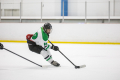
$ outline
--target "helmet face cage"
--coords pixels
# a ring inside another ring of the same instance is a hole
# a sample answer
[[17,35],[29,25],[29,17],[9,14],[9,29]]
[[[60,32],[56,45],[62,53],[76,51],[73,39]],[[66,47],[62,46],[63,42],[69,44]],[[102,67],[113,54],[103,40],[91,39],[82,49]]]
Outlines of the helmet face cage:
[[43,27],[43,28],[46,34],[47,33],[48,35],[47,30],[48,29],[50,29],[50,34],[52,31],[52,25],[49,23],[45,23]]

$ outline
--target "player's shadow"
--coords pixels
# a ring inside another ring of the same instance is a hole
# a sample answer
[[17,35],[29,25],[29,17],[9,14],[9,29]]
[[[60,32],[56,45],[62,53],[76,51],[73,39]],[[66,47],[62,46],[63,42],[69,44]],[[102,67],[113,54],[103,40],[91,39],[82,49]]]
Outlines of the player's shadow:
[[36,66],[23,68],[24,69],[40,69],[38,70],[43,69],[48,69],[55,68],[59,68],[52,65],[43,65],[43,67]]

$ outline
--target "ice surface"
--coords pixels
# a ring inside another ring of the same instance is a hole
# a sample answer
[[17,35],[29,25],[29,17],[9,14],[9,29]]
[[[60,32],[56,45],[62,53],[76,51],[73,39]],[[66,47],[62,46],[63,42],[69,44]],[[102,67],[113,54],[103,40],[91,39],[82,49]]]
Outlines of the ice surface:
[[27,44],[28,43],[3,43],[5,48],[6,48],[14,52],[31,60],[41,65],[47,66],[44,68],[42,68],[31,63],[9,52],[5,50],[0,50],[0,80],[120,80],[120,45],[104,45],[78,44],[54,44],[58,46],[59,46],[60,50],[74,63],[78,66],[79,65],[87,64],[85,68],[78,69],[75,69],[73,65],[67,60],[57,51],[50,50],[52,55],[54,60],[55,60],[61,64],[61,67],[55,67],[51,66],[48,62],[46,62],[40,54],[37,54],[33,52],[29,51]]

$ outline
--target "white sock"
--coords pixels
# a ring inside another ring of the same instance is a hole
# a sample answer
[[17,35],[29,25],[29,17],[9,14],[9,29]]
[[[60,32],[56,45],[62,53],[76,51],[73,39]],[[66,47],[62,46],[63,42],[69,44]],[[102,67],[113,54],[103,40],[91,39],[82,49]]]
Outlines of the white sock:
[[52,55],[51,56],[50,51],[47,51],[43,50],[42,49],[41,54],[44,58],[44,59],[50,63],[51,65],[52,60],[53,62]]

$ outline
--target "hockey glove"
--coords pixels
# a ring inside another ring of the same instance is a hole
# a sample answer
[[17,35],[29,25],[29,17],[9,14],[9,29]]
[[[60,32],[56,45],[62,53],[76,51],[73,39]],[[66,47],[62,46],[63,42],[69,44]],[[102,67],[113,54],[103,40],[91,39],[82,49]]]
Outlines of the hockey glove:
[[3,44],[0,43],[0,49],[3,49]]
[[60,50],[59,49],[58,46],[51,45],[53,46],[50,48],[56,51]]

